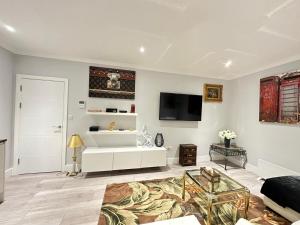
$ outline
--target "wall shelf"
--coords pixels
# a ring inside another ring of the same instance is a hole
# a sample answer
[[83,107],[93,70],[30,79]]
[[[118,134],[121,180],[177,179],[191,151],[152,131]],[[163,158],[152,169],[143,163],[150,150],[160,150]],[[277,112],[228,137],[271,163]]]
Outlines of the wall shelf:
[[107,116],[122,116],[127,117],[125,116],[131,117],[135,117],[139,114],[135,113],[117,113],[101,112],[91,112],[87,111],[86,114],[91,115]]
[[87,134],[90,135],[135,135],[137,134],[137,130],[132,130],[134,131],[128,130],[121,131],[117,130],[112,130],[114,131],[106,130],[101,130],[99,131],[94,132],[92,131],[87,131]]

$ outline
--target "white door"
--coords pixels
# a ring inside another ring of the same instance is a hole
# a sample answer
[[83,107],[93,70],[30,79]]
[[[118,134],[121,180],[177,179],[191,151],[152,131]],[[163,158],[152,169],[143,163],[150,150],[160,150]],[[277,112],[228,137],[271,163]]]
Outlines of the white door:
[[62,171],[63,154],[65,153],[64,126],[65,105],[65,94],[66,82],[57,80],[52,80],[40,79],[32,77],[28,78],[22,77],[18,80],[17,95],[17,100],[19,101],[17,119],[18,124],[17,137],[17,150],[18,154],[17,165],[17,173],[32,173],[58,171]]

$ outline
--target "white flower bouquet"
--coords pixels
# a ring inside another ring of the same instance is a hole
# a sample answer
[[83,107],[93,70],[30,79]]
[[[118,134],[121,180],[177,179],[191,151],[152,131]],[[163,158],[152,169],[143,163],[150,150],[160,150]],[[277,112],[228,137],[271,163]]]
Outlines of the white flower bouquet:
[[236,138],[237,136],[235,133],[235,132],[228,130],[221,130],[223,131],[219,131],[219,137],[223,139],[227,139],[230,140]]

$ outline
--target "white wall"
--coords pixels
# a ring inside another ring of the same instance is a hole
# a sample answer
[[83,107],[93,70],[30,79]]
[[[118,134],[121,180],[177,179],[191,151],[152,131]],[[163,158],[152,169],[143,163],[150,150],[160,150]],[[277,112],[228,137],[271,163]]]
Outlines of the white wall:
[[14,83],[13,66],[13,54],[6,50],[0,47],[0,139],[8,139],[6,146],[6,160],[5,158],[6,169],[12,167],[12,134],[13,102],[14,102],[13,98],[14,94],[13,87]]
[[[86,100],[88,107],[116,107],[129,110],[132,103],[136,103],[136,110],[139,115],[137,121],[137,125],[140,130],[145,123],[148,127],[150,132],[154,135],[158,132],[163,132],[166,146],[171,146],[168,156],[172,158],[178,156],[178,145],[181,143],[193,143],[199,146],[199,155],[207,155],[209,146],[213,142],[218,141],[217,133],[219,129],[225,128],[229,125],[227,120],[229,111],[228,104],[230,99],[229,94],[228,82],[226,81],[207,79],[189,76],[182,76],[171,74],[137,70],[136,81],[136,97],[135,101],[97,98],[88,98],[88,88],[89,68],[90,64],[42,58],[16,55],[15,60],[15,70],[17,74],[28,74],[32,75],[62,77],[69,79],[69,100],[68,113],[73,116],[73,120],[68,120],[68,136],[75,132],[82,134],[87,146],[99,145],[103,144],[104,140],[100,138],[96,139],[84,134],[89,126],[98,122],[99,118],[87,116],[84,110],[78,108],[78,100]],[[203,95],[203,83],[220,83],[224,84],[224,99],[223,103],[203,103],[202,122],[173,122],[159,121],[158,117],[159,101],[159,93],[162,91],[196,94]],[[68,157],[68,162],[70,162],[70,153]],[[119,142],[116,138],[115,143]]]
[[[76,132],[80,133],[88,146],[103,145],[106,140],[99,138],[94,138],[85,134],[88,127],[99,122],[99,118],[87,116],[84,110],[78,108],[78,100],[87,100],[87,107],[117,107],[129,110],[131,103],[135,103],[138,114],[137,125],[140,130],[145,123],[153,136],[158,132],[163,132],[165,139],[165,146],[171,146],[168,157],[173,158],[178,156],[178,144],[183,143],[193,143],[199,146],[199,155],[207,155],[209,144],[218,140],[217,131],[224,128],[230,127],[238,133],[237,143],[247,150],[250,164],[257,165],[257,159],[263,159],[295,171],[300,171],[298,163],[300,157],[299,142],[300,133],[299,126],[261,123],[258,121],[259,113],[259,78],[293,70],[299,69],[300,61],[287,64],[257,73],[251,74],[245,77],[229,81],[212,80],[189,76],[182,76],[171,74],[137,70],[136,85],[136,101],[93,98],[88,98],[88,76],[90,64],[42,58],[25,56],[15,56],[15,69],[16,73],[45,76],[65,77],[69,79],[69,114],[73,115],[73,120],[69,120],[68,136]],[[203,118],[201,122],[171,122],[158,120],[159,94],[162,91],[197,94],[203,94],[203,83],[224,83],[224,100],[222,104],[214,103],[203,103]],[[112,141],[117,143],[121,140],[117,139]],[[109,121],[101,121],[105,124]]]
[[270,76],[289,71],[300,69],[300,60],[292,63],[287,64],[256,73],[231,81],[231,99],[230,97],[232,111],[231,112],[231,118],[230,122],[231,126],[238,133],[237,143],[245,147],[248,153],[248,158],[250,163],[256,165],[258,159],[262,159],[295,171],[300,172],[300,167],[299,163],[300,155],[300,129],[299,125],[287,125],[272,123],[259,123],[259,94],[260,78]]

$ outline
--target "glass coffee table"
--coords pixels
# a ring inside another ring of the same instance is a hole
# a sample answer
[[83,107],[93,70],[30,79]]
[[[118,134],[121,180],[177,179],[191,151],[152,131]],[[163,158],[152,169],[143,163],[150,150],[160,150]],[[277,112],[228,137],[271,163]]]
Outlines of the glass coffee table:
[[222,223],[231,224],[235,224],[237,220],[241,217],[246,218],[249,205],[250,192],[247,188],[228,176],[216,169],[211,169],[215,174],[219,175],[218,182],[211,182],[201,173],[199,168],[195,170],[186,170],[184,174],[183,181],[183,190],[182,197],[184,201],[185,199],[186,191],[191,195],[199,207],[199,210],[203,217],[207,225],[218,224]]

